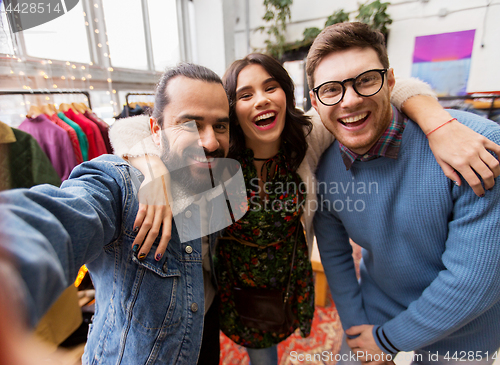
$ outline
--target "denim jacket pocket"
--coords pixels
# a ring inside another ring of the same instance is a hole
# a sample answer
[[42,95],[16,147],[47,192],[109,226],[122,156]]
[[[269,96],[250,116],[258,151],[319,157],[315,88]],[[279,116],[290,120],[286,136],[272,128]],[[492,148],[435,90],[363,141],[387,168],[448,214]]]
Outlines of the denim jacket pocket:
[[159,262],[155,261],[152,257],[148,257],[143,260],[138,260],[134,255],[132,258],[133,263],[138,265],[136,276],[133,286],[133,293],[132,301],[128,307],[131,311],[132,327],[142,333],[151,335],[160,330],[168,330],[168,327],[175,326],[179,324],[181,320],[183,309],[183,301],[184,291],[180,268],[180,263],[174,257],[168,256]]

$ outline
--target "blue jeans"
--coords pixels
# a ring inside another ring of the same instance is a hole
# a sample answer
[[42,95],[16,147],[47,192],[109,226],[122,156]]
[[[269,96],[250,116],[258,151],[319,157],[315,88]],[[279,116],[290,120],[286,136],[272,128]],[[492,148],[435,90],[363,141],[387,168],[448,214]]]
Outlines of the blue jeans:
[[246,349],[250,359],[250,365],[278,365],[278,356],[277,345],[275,345],[270,347],[261,349],[247,348]]

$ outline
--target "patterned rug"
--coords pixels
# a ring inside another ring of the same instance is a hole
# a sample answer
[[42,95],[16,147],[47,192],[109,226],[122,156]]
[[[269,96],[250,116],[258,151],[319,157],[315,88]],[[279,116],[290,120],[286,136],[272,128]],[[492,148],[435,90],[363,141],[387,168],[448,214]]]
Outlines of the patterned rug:
[[[326,307],[316,307],[310,336],[306,338],[301,338],[299,329],[285,341],[279,344],[278,349],[279,365],[305,364],[312,365],[333,365],[337,362],[334,359],[340,348],[343,332],[338,313],[329,293],[326,299],[328,299]],[[220,365],[249,365],[249,360],[245,348],[237,345],[223,334],[221,332],[221,358]],[[357,271],[359,276],[359,262],[361,258],[361,248],[351,241],[353,248],[353,255]]]
[[[301,364],[322,365],[333,365],[337,362],[333,359],[335,355],[339,351],[343,332],[336,308],[330,297],[327,306],[323,307],[316,307],[310,336],[306,338],[301,338],[299,329],[284,342],[280,343],[278,347],[279,365]],[[236,344],[221,333],[221,358],[220,365],[249,365],[249,359],[244,348]]]

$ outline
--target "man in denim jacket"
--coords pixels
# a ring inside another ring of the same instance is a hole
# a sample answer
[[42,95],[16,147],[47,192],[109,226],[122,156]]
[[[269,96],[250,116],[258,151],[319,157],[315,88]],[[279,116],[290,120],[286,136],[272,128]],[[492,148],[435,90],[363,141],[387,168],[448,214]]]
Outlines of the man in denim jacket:
[[[17,260],[20,273],[25,284],[24,299],[31,324],[35,324],[56,298],[76,277],[78,270],[83,264],[87,265],[96,289],[96,310],[83,357],[83,364],[196,364],[202,339],[204,316],[204,300],[201,238],[184,241],[181,233],[189,230],[190,220],[200,220],[199,206],[195,204],[184,206],[181,215],[184,219],[175,221],[166,253],[163,257],[138,257],[131,245],[137,234],[134,225],[139,205],[137,194],[141,174],[125,161],[115,156],[105,155],[78,166],[60,188],[47,185],[40,185],[29,190],[17,189],[0,195],[0,247]],[[183,159],[188,161],[185,178],[191,182],[202,182],[212,157],[225,157],[229,146],[229,105],[219,77],[211,71],[199,66],[185,64],[166,72],[162,79],[165,85],[163,103],[155,103],[163,112],[151,125],[158,125],[156,141],[169,156],[164,156],[168,167],[169,161]],[[208,211],[218,215],[225,208],[207,199]],[[199,133],[196,139],[201,155],[196,156],[196,149],[186,142],[193,139],[193,129]],[[210,219],[209,247],[213,247],[217,234]],[[161,129],[169,128],[169,136],[159,138]]]

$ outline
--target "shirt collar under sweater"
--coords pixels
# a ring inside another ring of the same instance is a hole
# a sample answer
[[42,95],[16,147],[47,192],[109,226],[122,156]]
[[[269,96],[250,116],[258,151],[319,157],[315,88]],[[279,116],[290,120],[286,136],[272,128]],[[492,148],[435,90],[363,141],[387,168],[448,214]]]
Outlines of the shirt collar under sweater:
[[408,119],[393,106],[392,105],[393,117],[391,123],[384,133],[374,146],[371,147],[369,151],[362,155],[355,153],[339,142],[339,146],[342,158],[347,170],[350,169],[355,160],[368,161],[382,156],[390,158],[397,159],[401,143],[402,135]]

